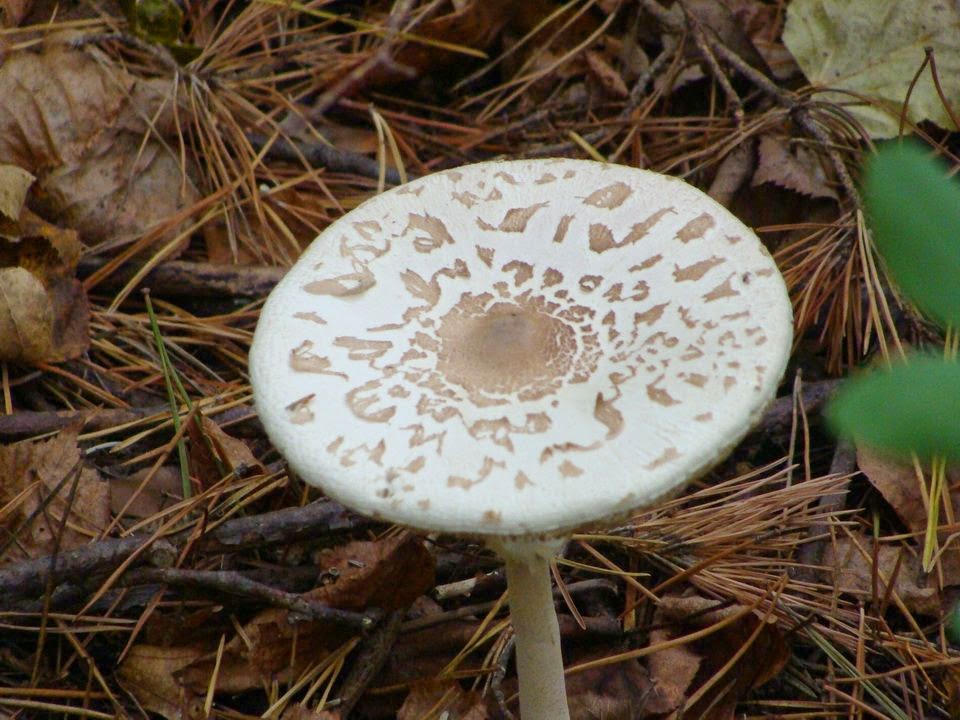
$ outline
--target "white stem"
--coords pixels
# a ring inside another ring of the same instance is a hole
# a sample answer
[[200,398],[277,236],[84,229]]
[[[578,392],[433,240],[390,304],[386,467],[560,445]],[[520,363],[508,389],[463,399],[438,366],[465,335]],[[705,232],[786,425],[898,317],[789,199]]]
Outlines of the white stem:
[[515,635],[515,651],[519,685],[521,719],[526,720],[569,720],[558,620],[554,608],[551,585],[550,562],[562,547],[564,542],[534,542],[513,541],[492,543],[505,560],[511,620]]

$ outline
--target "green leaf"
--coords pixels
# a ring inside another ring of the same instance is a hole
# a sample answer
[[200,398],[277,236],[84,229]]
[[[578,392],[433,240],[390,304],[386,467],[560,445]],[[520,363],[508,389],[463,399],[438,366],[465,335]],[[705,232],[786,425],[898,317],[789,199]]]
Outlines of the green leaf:
[[947,614],[943,621],[945,634],[949,642],[954,645],[960,645],[960,600],[954,602],[950,610]]
[[911,142],[883,147],[868,163],[865,177],[864,196],[875,243],[900,288],[921,310],[945,327],[960,328],[960,183],[947,177],[946,167],[917,144]]
[[[788,5],[783,40],[812,85],[830,89],[817,94],[816,99],[845,105],[873,138],[894,137],[898,132],[900,110],[914,76],[924,62],[926,46],[933,49],[940,83],[948,102],[954,107],[960,106],[960,5],[954,2],[926,0],[792,0]],[[910,96],[908,118],[914,122],[929,120],[946,129],[955,129],[934,84],[928,66],[917,80]],[[858,96],[887,107],[887,112],[858,100]]]
[[960,363],[946,360],[932,355],[919,354],[911,357],[908,363],[895,366],[891,369],[867,371],[848,380],[837,393],[826,410],[826,418],[832,430],[839,435],[851,438],[858,443],[902,457],[915,453],[925,461],[937,455],[960,461]]

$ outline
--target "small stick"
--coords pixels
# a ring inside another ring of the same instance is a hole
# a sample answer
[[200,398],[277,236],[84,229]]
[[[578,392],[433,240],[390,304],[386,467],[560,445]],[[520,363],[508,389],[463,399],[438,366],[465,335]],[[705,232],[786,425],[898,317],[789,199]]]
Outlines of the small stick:
[[377,610],[361,613],[333,608],[298,594],[284,591],[254,580],[237,571],[206,571],[175,568],[139,568],[126,573],[120,583],[127,586],[154,583],[217,592],[230,595],[237,595],[262,601],[273,606],[285,608],[310,620],[325,620],[364,630],[370,629],[382,616]]
[[406,613],[406,609],[392,611],[386,618],[366,639],[353,663],[349,672],[344,681],[340,695],[341,702],[337,709],[337,713],[340,718],[348,718],[364,692],[380,671],[387,660],[398,636],[403,619]]
[[[234,552],[244,549],[312,540],[334,533],[373,526],[375,521],[355,515],[334,501],[317,501],[302,507],[296,507],[228,521],[203,536],[196,544],[195,551],[212,554]],[[50,560],[47,556],[0,567],[0,609],[13,606],[15,599],[29,597],[43,592],[51,576],[53,587],[65,581],[114,570],[154,538],[150,535],[135,535],[129,537],[97,541],[59,554],[55,568],[51,571]],[[138,561],[162,564],[165,558],[173,557],[191,539],[192,527],[155,542],[151,551],[143,554]]]

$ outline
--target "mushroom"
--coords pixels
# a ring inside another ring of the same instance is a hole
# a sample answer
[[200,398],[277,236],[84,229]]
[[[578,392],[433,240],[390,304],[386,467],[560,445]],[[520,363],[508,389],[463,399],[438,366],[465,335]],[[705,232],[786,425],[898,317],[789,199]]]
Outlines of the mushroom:
[[647,171],[590,161],[553,159],[484,162],[426,176],[372,198],[336,221],[319,236],[272,293],[264,306],[249,358],[257,411],[271,440],[303,479],[360,513],[421,529],[482,538],[505,560],[516,647],[521,714],[530,720],[568,717],[558,628],[548,566],[574,530],[621,518],[676,492],[725,456],[742,438],[772,399],[788,358],[792,335],[792,308],[776,265],[755,235],[719,204],[680,180]]

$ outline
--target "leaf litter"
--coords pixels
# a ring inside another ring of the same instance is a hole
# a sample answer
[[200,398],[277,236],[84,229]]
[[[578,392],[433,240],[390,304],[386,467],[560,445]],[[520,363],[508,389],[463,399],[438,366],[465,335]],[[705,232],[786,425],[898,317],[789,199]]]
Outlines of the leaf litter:
[[[713,193],[759,232],[785,272],[797,313],[796,365],[803,378],[824,383],[880,349],[942,340],[892,295],[867,242],[855,180],[876,121],[896,127],[909,80],[857,86],[870,72],[829,75],[831,86],[859,94],[861,105],[798,86],[829,77],[793,45],[794,23],[816,3],[755,1],[401,2],[198,5],[160,32],[86,6],[56,17],[44,4],[4,4],[0,92],[0,177],[0,523],[5,531],[0,569],[0,704],[4,711],[105,717],[150,712],[162,717],[310,717],[494,718],[517,710],[504,581],[491,555],[461,538],[421,537],[360,518],[303,488],[267,443],[252,408],[245,360],[266,282],[332,220],[401,177],[503,155],[599,157],[676,174]],[[603,535],[578,535],[558,567],[560,620],[575,718],[819,716],[948,717],[960,707],[956,654],[942,623],[958,594],[954,481],[940,510],[937,564],[928,575],[918,565],[928,519],[925,471],[860,453],[852,464],[824,431],[810,383],[780,397],[770,421],[689,492]],[[938,76],[953,104],[950,43],[938,44],[912,92],[907,121],[956,163],[951,110],[929,92]],[[833,12],[836,3],[821,3],[839,38],[855,36],[872,16]],[[891,62],[915,72],[925,57],[888,53]],[[139,291],[150,287],[151,313]],[[831,48],[840,59],[852,43]]]

